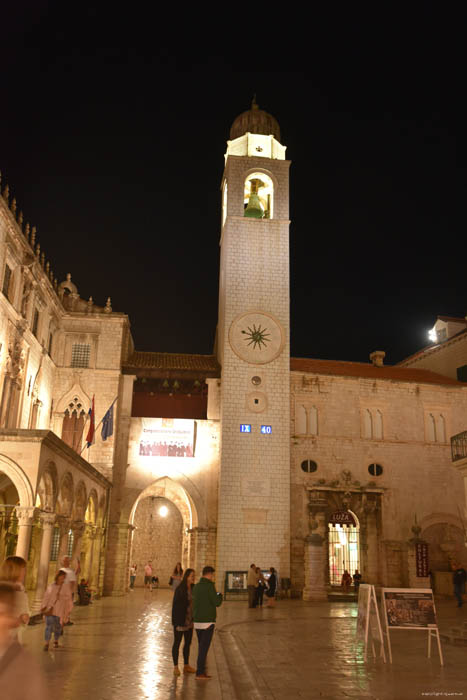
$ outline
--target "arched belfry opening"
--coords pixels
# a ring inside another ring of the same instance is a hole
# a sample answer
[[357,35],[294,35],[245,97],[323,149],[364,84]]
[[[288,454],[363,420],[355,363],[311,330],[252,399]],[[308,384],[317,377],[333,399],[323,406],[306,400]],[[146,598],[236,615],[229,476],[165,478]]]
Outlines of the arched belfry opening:
[[197,517],[194,505],[186,490],[178,483],[168,477],[163,477],[145,489],[138,498],[133,507],[129,521],[133,527],[132,540],[130,552],[130,563],[138,565],[137,586],[142,584],[145,564],[150,560],[157,576],[161,587],[166,587],[176,563],[181,562],[184,569],[193,565],[194,549],[192,545],[192,533],[197,524]]
[[245,180],[244,199],[244,216],[249,218],[268,219],[273,218],[273,201],[274,187],[272,179],[265,172],[255,172],[248,175]]

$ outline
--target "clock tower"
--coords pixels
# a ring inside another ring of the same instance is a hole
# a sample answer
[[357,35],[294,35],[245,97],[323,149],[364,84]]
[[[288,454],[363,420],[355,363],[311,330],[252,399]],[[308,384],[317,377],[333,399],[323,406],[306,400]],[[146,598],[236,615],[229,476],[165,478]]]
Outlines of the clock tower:
[[252,562],[264,569],[274,565],[281,577],[288,577],[290,568],[290,360],[289,325],[289,168],[276,119],[259,108],[254,100],[251,109],[237,117],[232,126],[225,156],[225,168],[222,181],[222,208],[218,340],[218,358],[222,368],[221,397],[221,449],[217,546],[217,583],[223,586],[225,571],[247,570]]

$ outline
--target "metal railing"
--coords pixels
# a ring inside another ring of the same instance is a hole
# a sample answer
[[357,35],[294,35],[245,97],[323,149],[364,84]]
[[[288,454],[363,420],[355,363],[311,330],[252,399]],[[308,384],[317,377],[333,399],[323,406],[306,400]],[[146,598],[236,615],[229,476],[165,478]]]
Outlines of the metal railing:
[[451,447],[452,461],[454,462],[462,459],[467,457],[467,431],[463,431],[463,432],[451,437]]

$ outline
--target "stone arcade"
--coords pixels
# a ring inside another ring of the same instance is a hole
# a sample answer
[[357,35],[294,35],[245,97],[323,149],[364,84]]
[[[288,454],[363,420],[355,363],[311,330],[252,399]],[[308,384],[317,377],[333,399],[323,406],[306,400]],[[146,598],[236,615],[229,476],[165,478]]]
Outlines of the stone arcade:
[[[437,320],[435,344],[396,366],[384,366],[384,352],[373,352],[368,363],[290,358],[289,295],[289,168],[277,121],[255,104],[234,121],[227,146],[221,192],[219,316],[215,350],[210,356],[135,351],[126,315],[112,311],[110,297],[103,308],[81,298],[70,275],[59,285],[35,237],[5,185],[0,198],[0,557],[16,552],[29,560],[27,585],[36,604],[64,552],[71,555],[98,594],[121,595],[127,591],[129,562],[138,564],[140,585],[143,564],[151,558],[162,585],[166,585],[176,560],[199,571],[206,562],[215,564],[220,587],[227,571],[245,571],[252,561],[264,567],[276,566],[282,579],[290,579],[293,594],[312,600],[324,599],[346,569],[360,568],[366,582],[393,586],[426,585],[427,579],[416,575],[415,546],[428,542],[429,564],[440,592],[446,587],[453,558],[466,565],[463,524],[465,505],[461,470],[451,460],[449,438],[467,427],[467,390],[461,368],[467,364],[465,319]],[[105,442],[97,431],[95,444],[86,450],[87,417],[94,397],[97,424],[114,401],[114,432]]]

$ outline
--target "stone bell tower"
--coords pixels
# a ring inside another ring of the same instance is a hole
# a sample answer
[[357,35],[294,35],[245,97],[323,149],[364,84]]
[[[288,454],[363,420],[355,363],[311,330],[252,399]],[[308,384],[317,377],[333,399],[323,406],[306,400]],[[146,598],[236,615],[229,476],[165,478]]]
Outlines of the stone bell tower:
[[232,126],[225,156],[225,168],[222,181],[222,205],[218,340],[218,358],[222,368],[221,399],[221,454],[217,548],[217,580],[219,588],[223,584],[226,570],[247,570],[252,562],[264,568],[276,567],[283,578],[289,576],[290,560],[290,418],[289,264],[289,161],[285,160],[285,148],[280,141],[280,130],[276,118],[259,109],[254,100],[251,109],[238,116]]

